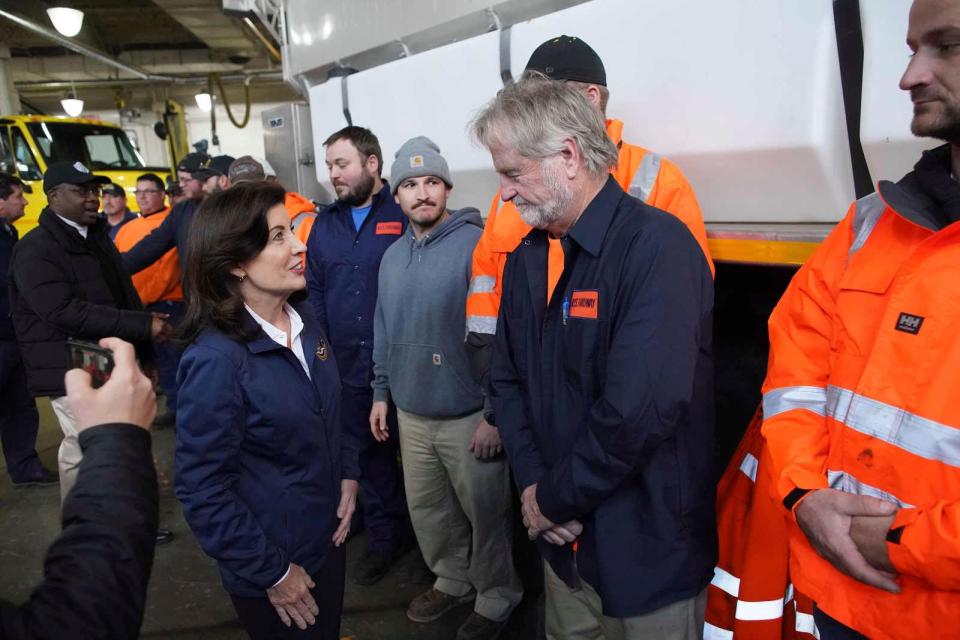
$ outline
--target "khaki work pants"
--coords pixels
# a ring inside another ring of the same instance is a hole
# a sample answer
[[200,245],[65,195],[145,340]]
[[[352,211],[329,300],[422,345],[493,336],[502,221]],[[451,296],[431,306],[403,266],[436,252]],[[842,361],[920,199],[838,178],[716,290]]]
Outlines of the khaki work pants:
[[492,620],[505,620],[522,598],[522,589],[512,561],[511,496],[508,464],[505,457],[485,461],[477,460],[468,447],[482,416],[480,412],[453,419],[434,419],[398,410],[399,434],[407,501],[414,530],[426,564],[437,577],[434,588],[449,595],[464,596],[476,589],[475,612]]
[[600,596],[586,581],[581,580],[581,589],[571,589],[553,571],[548,563],[544,562],[546,600],[545,604],[546,634],[549,640],[702,640],[706,602],[706,588],[695,597],[670,604],[650,613],[630,618],[614,618],[603,615]]
[[78,437],[79,435],[76,419],[70,407],[66,396],[61,396],[51,400],[51,404],[64,436],[58,451],[58,468],[60,480],[61,504],[63,503],[76,482],[80,464],[83,456]]

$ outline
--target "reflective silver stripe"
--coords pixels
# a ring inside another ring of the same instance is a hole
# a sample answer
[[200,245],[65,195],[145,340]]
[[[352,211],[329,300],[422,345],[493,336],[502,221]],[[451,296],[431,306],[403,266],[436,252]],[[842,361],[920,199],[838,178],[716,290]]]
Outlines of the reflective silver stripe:
[[711,581],[712,585],[720,589],[726,593],[736,598],[739,593],[740,579],[719,567],[715,567],[714,575]]
[[848,261],[865,244],[883,213],[886,206],[879,194],[875,192],[857,200],[853,224],[854,240],[848,252]]
[[756,457],[749,453],[747,453],[741,463],[740,470],[754,482],[756,482],[756,477],[759,463]]
[[653,152],[648,151],[642,160],[632,180],[628,190],[629,194],[645,202],[651,193],[660,169],[661,160],[661,156]]
[[291,222],[291,229],[295,230],[307,219],[312,218],[316,218],[317,216],[316,212],[309,211],[305,211],[297,214]]
[[496,285],[496,278],[493,276],[474,276],[471,278],[468,295],[471,295],[477,293],[490,293],[495,291]]
[[496,330],[497,318],[493,317],[476,315],[470,315],[467,319],[467,332],[496,335]]
[[708,622],[704,622],[703,640],[733,640],[734,635],[732,630],[729,630],[718,627]]
[[827,474],[828,482],[831,488],[853,494],[872,497],[896,504],[902,508],[911,508],[914,506],[903,501],[893,494],[863,483],[851,474],[843,471],[828,469]]
[[812,386],[795,386],[791,387],[783,387],[771,390],[763,395],[763,415],[765,420],[787,411],[795,409],[805,409],[820,415],[825,415],[825,406],[827,399],[826,388]]
[[827,390],[827,415],[843,423],[848,427],[865,435],[876,438],[921,457],[960,468],[960,428],[940,423],[915,415],[895,406],[831,385]]
[[820,638],[818,630],[815,624],[814,617],[810,614],[797,611],[795,614],[795,630],[799,632],[813,635],[816,638]]
[[773,620],[782,617],[784,604],[784,599],[777,599],[768,601],[754,601],[754,602],[739,600],[737,604],[735,617],[739,620],[751,621],[760,620]]

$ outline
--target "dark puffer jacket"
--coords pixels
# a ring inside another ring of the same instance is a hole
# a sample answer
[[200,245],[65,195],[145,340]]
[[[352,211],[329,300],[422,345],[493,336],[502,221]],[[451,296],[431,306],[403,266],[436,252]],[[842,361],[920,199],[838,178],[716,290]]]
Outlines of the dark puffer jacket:
[[151,314],[143,311],[139,298],[102,221],[89,227],[86,240],[48,208],[40,214],[39,226],[25,235],[15,246],[10,267],[10,302],[17,338],[27,371],[29,390],[34,397],[64,395],[64,374],[70,367],[66,343],[67,337],[92,341],[111,335],[135,343],[141,360],[150,356]]

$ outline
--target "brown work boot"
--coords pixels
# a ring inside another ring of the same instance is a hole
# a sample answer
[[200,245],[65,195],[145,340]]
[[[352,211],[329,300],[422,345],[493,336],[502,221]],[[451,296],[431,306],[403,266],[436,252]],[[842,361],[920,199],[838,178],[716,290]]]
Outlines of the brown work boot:
[[494,640],[499,637],[507,624],[507,620],[499,621],[495,621],[473,611],[465,622],[459,628],[456,636],[456,640]]
[[476,596],[475,592],[471,592],[464,596],[453,596],[440,591],[433,587],[412,599],[406,613],[408,618],[415,622],[424,623],[431,622],[438,619],[451,610],[463,604],[473,602]]

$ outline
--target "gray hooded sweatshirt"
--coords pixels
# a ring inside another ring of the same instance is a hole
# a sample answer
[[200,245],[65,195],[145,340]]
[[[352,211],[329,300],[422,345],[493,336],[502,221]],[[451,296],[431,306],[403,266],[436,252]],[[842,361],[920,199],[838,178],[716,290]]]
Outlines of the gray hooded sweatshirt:
[[483,392],[472,376],[465,348],[465,309],[470,277],[473,250],[482,233],[483,222],[478,209],[465,208],[450,212],[450,217],[418,242],[411,228],[386,250],[380,263],[378,296],[374,320],[373,383],[374,400],[386,400],[391,397],[402,411],[433,418],[443,418],[460,416],[482,409]]

